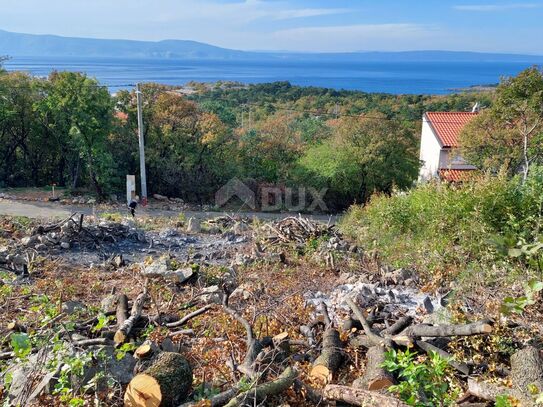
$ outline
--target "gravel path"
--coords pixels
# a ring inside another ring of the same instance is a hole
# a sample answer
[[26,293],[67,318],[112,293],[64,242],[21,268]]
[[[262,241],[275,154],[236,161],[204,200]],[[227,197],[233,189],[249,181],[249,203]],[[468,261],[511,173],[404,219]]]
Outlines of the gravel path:
[[[128,211],[123,209],[114,209],[100,210],[87,206],[65,205],[61,205],[57,203],[39,202],[25,202],[12,200],[0,199],[0,215],[19,216],[24,216],[32,218],[64,218],[75,212],[82,213],[89,215],[94,213],[99,214],[103,212],[114,213],[128,214]],[[139,207],[137,211],[137,216],[145,217],[148,216],[162,216],[171,217],[178,216],[179,211],[169,211],[157,209],[148,209]],[[292,214],[283,213],[249,212],[240,212],[239,215],[250,217],[256,217],[262,220],[271,220],[283,218]],[[182,211],[187,218],[193,217],[199,219],[208,219],[227,214],[231,215],[233,212],[220,212],[212,211],[208,212],[200,211]],[[339,215],[303,215],[309,218],[327,223],[331,217],[332,222],[337,221]]]

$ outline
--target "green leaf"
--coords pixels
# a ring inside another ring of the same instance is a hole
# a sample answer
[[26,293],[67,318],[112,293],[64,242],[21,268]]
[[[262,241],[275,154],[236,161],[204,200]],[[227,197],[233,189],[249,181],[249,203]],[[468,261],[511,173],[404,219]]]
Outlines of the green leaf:
[[29,336],[25,333],[13,333],[11,336],[11,345],[16,356],[20,358],[23,358],[30,354],[32,350],[31,342]]
[[539,281],[535,280],[530,280],[528,283],[528,287],[531,291],[535,293],[543,290],[543,282]]
[[510,257],[517,258],[521,256],[522,256],[523,252],[522,249],[516,248],[511,248],[508,250],[508,254]]

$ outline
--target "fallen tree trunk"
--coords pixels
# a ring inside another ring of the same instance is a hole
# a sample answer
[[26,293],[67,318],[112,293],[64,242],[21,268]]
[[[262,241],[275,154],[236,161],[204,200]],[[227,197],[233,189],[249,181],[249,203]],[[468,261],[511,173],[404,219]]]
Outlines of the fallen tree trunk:
[[123,322],[119,327],[114,336],[114,340],[116,344],[121,344],[125,342],[133,329],[134,325],[141,316],[145,302],[146,302],[149,296],[146,289],[137,298],[133,305],[130,317]]
[[336,329],[330,328],[324,332],[322,350],[320,356],[314,361],[312,370],[311,370],[310,375],[323,381],[327,382],[332,375],[339,369],[343,360],[343,345],[340,339],[339,333]]
[[394,377],[381,366],[385,361],[385,350],[383,346],[378,345],[370,348],[367,353],[367,362],[365,371],[362,377],[354,381],[353,387],[366,390],[380,390],[385,389],[395,384]]
[[287,367],[283,373],[276,379],[270,382],[259,385],[248,391],[242,393],[233,398],[225,407],[234,407],[246,405],[253,405],[255,401],[259,401],[271,396],[279,394],[286,390],[293,385],[294,381],[297,377],[297,372],[291,367]]
[[181,355],[177,353],[167,352],[163,352],[156,357],[151,365],[142,373],[135,376],[129,383],[124,396],[124,400],[125,406],[132,407],[147,407],[170,406],[177,405],[186,398],[190,391],[193,379],[191,367],[186,359]]
[[407,405],[395,398],[391,396],[384,395],[380,393],[346,386],[334,385],[327,385],[324,389],[324,397],[329,400],[340,401],[356,406],[367,407],[407,407]]

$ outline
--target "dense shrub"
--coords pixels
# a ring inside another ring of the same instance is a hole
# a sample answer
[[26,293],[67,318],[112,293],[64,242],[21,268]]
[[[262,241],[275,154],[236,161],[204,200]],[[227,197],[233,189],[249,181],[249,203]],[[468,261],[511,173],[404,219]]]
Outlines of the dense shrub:
[[468,269],[476,263],[480,266],[488,259],[489,264],[499,256],[494,248],[496,239],[511,237],[509,241],[514,243],[520,239],[530,242],[538,238],[541,231],[543,192],[543,172],[540,168],[534,170],[525,185],[518,178],[508,179],[504,176],[490,177],[460,185],[451,185],[440,183],[430,183],[418,186],[408,193],[397,193],[391,196],[375,195],[366,206],[353,206],[343,220],[343,227],[346,232],[359,240],[360,244],[366,248],[374,248],[388,260],[399,266],[417,267],[423,275],[432,276],[437,272],[453,276],[456,272]]

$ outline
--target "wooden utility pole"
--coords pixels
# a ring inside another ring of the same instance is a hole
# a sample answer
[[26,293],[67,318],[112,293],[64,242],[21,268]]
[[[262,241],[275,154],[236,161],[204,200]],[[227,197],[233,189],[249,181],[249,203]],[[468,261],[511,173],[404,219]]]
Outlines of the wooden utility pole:
[[141,202],[143,206],[147,206],[147,196],[146,173],[144,141],[143,115],[142,108],[142,94],[140,90],[139,82],[136,86],[137,105],[138,121],[138,132],[139,142],[140,164],[141,191]]

